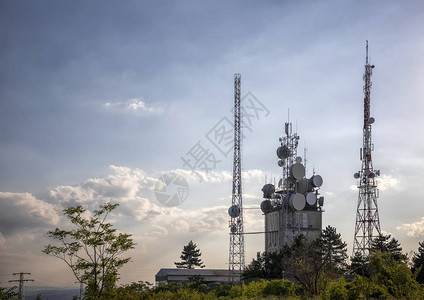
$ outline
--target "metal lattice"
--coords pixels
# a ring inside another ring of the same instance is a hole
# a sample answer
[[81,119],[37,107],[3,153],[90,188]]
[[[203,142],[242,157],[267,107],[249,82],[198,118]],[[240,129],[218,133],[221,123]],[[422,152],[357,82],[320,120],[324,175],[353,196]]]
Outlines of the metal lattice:
[[241,161],[241,110],[240,103],[241,81],[241,75],[237,73],[234,76],[234,101],[235,99],[234,108],[234,155],[233,176],[232,205],[230,209],[233,208],[238,212],[230,214],[231,217],[230,222],[230,239],[229,266],[230,276],[229,281],[233,283],[237,281],[240,281],[242,272],[244,269],[245,262],[244,251],[244,239],[243,218],[242,195]]
[[370,65],[368,61],[368,40],[366,47],[366,60],[364,78],[365,83],[364,88],[364,115],[363,138],[363,147],[360,152],[360,158],[362,165],[361,171],[355,174],[355,178],[359,179],[358,185],[359,193],[356,217],[355,232],[354,237],[353,254],[359,252],[364,256],[368,255],[371,247],[372,240],[377,236],[381,234],[379,215],[377,201],[378,196],[378,191],[375,178],[380,175],[380,171],[373,169],[372,157],[371,154],[374,149],[371,138],[371,127],[374,122],[374,118],[370,117],[370,92],[372,85],[371,81],[372,71],[375,65]]

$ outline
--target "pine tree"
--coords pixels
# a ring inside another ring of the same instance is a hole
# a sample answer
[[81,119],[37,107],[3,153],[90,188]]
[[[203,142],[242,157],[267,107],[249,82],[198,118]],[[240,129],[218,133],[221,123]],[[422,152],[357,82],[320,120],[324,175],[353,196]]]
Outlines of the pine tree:
[[379,251],[382,253],[388,252],[392,257],[394,260],[399,261],[406,262],[407,258],[407,256],[406,255],[402,253],[402,248],[400,244],[397,239],[393,238],[390,234],[388,235],[380,235],[373,240],[371,246],[371,250],[375,251]]
[[351,259],[351,263],[349,267],[349,270],[352,274],[357,275],[363,276],[369,278],[371,277],[372,273],[372,269],[369,263],[368,257],[367,256],[363,256],[361,252],[357,251]]
[[424,283],[424,242],[419,242],[419,244],[418,253],[414,253],[414,255],[412,259],[413,264],[412,267],[412,272],[414,272],[414,273],[418,271],[417,278],[416,278],[419,283]]
[[320,252],[321,252],[324,265],[327,270],[338,271],[342,271],[346,268],[347,252],[347,244],[341,239],[341,234],[336,232],[336,228],[329,225],[322,231],[319,241]]
[[204,268],[205,266],[199,257],[201,256],[201,253],[199,249],[196,249],[197,247],[198,246],[191,241],[183,248],[182,255],[180,256],[181,262],[174,262],[177,268],[194,269],[196,265],[197,266],[201,268]]

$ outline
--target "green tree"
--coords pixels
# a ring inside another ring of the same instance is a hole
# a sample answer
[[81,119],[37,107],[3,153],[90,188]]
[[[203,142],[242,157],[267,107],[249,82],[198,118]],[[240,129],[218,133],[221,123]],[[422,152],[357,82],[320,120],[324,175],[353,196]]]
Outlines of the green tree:
[[373,268],[373,275],[370,280],[380,285],[385,287],[389,293],[397,299],[423,299],[424,295],[422,289],[405,262],[396,260],[389,252],[379,253],[381,252],[375,252],[369,259],[371,267]]
[[5,299],[17,299],[14,297],[16,297],[20,294],[16,291],[17,287],[15,286],[7,288],[0,287],[0,298],[1,300]]
[[49,244],[43,250],[44,253],[58,258],[64,261],[71,269],[78,281],[87,285],[86,293],[89,299],[98,299],[109,293],[115,286],[118,279],[118,270],[124,265],[129,262],[130,258],[120,258],[121,255],[130,249],[133,249],[135,245],[130,234],[122,233],[117,233],[110,223],[106,223],[106,218],[111,212],[117,208],[119,204],[113,204],[107,203],[100,206],[100,209],[93,212],[92,217],[86,218],[83,216],[86,211],[82,206],[72,207],[63,210],[65,215],[76,228],[69,230],[64,230],[57,228],[53,231],[48,232],[49,237],[59,242],[58,246]]
[[336,232],[336,228],[329,225],[322,231],[318,241],[319,250],[322,256],[323,263],[326,271],[330,271],[338,273],[343,273],[347,265],[346,263],[347,257],[347,244],[341,239],[341,234]]
[[414,253],[412,260],[412,272],[416,273],[417,277],[416,278],[419,283],[424,283],[424,242],[419,242],[419,244],[418,253]]
[[317,294],[318,290],[318,282],[323,272],[322,272],[324,265],[320,248],[320,242],[318,239],[309,243],[304,235],[295,236],[293,243],[289,248],[288,255],[285,256],[286,266],[287,266],[286,270],[293,274],[295,278],[299,281],[308,293],[313,294]]
[[351,263],[349,267],[348,268],[351,274],[358,275],[363,276],[368,278],[371,277],[372,273],[371,267],[369,263],[368,257],[361,255],[363,254],[359,251],[355,253],[353,257],[351,257]]
[[390,235],[379,235],[374,239],[372,240],[371,247],[371,251],[379,251],[382,253],[388,252],[396,261],[401,261],[405,262],[407,261],[407,257],[406,255],[402,253],[402,248],[400,244],[397,239],[396,239]]
[[201,268],[204,268],[205,266],[201,260],[200,258],[201,254],[200,250],[196,248],[198,246],[191,241],[185,246],[184,247],[181,256],[180,255],[181,262],[175,262],[176,267],[178,268],[193,269],[197,266]]

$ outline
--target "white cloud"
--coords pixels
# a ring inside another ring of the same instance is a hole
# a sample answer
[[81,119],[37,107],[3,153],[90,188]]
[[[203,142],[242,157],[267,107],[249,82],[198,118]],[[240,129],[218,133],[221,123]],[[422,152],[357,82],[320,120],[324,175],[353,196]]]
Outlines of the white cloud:
[[142,97],[138,97],[140,98],[134,98],[121,102],[107,102],[103,105],[108,109],[111,109],[129,111],[135,112],[156,113],[162,112],[161,111],[161,109],[158,109],[151,106],[149,106],[144,102]]
[[23,227],[34,228],[32,227],[43,226],[47,224],[54,225],[58,223],[60,218],[57,212],[58,207],[40,200],[28,193],[20,193],[0,192],[0,228],[5,235],[9,232],[16,231]]
[[407,231],[407,235],[411,237],[415,237],[424,236],[424,218],[423,216],[420,220],[409,224],[402,224],[401,226],[397,226],[396,229],[400,230]]
[[389,189],[396,189],[398,186],[400,182],[398,179],[392,177],[392,175],[387,175],[383,174],[378,180],[377,178],[377,185],[379,189],[383,191]]
[[114,173],[109,175],[105,178],[92,178],[77,186],[60,186],[50,190],[50,195],[52,199],[64,203],[86,203],[102,201],[102,202],[118,200],[121,202],[136,199],[139,192],[143,189],[153,190],[154,187],[158,179],[147,176],[144,171],[137,169],[133,169],[111,165],[109,168]]
[[[378,188],[383,191],[386,190],[390,189],[394,189],[398,188],[400,181],[392,176],[393,175],[388,175],[384,174],[376,180]],[[358,186],[356,185],[351,185],[349,190],[356,191],[358,190]]]

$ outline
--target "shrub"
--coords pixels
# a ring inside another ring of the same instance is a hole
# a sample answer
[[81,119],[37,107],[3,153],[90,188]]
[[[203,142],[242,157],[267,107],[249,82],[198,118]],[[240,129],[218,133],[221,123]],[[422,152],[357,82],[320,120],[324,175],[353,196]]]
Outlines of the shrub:
[[269,282],[268,283],[263,290],[263,295],[266,296],[270,295],[279,296],[294,296],[296,292],[296,288],[294,283],[284,279],[282,280],[273,280]]

